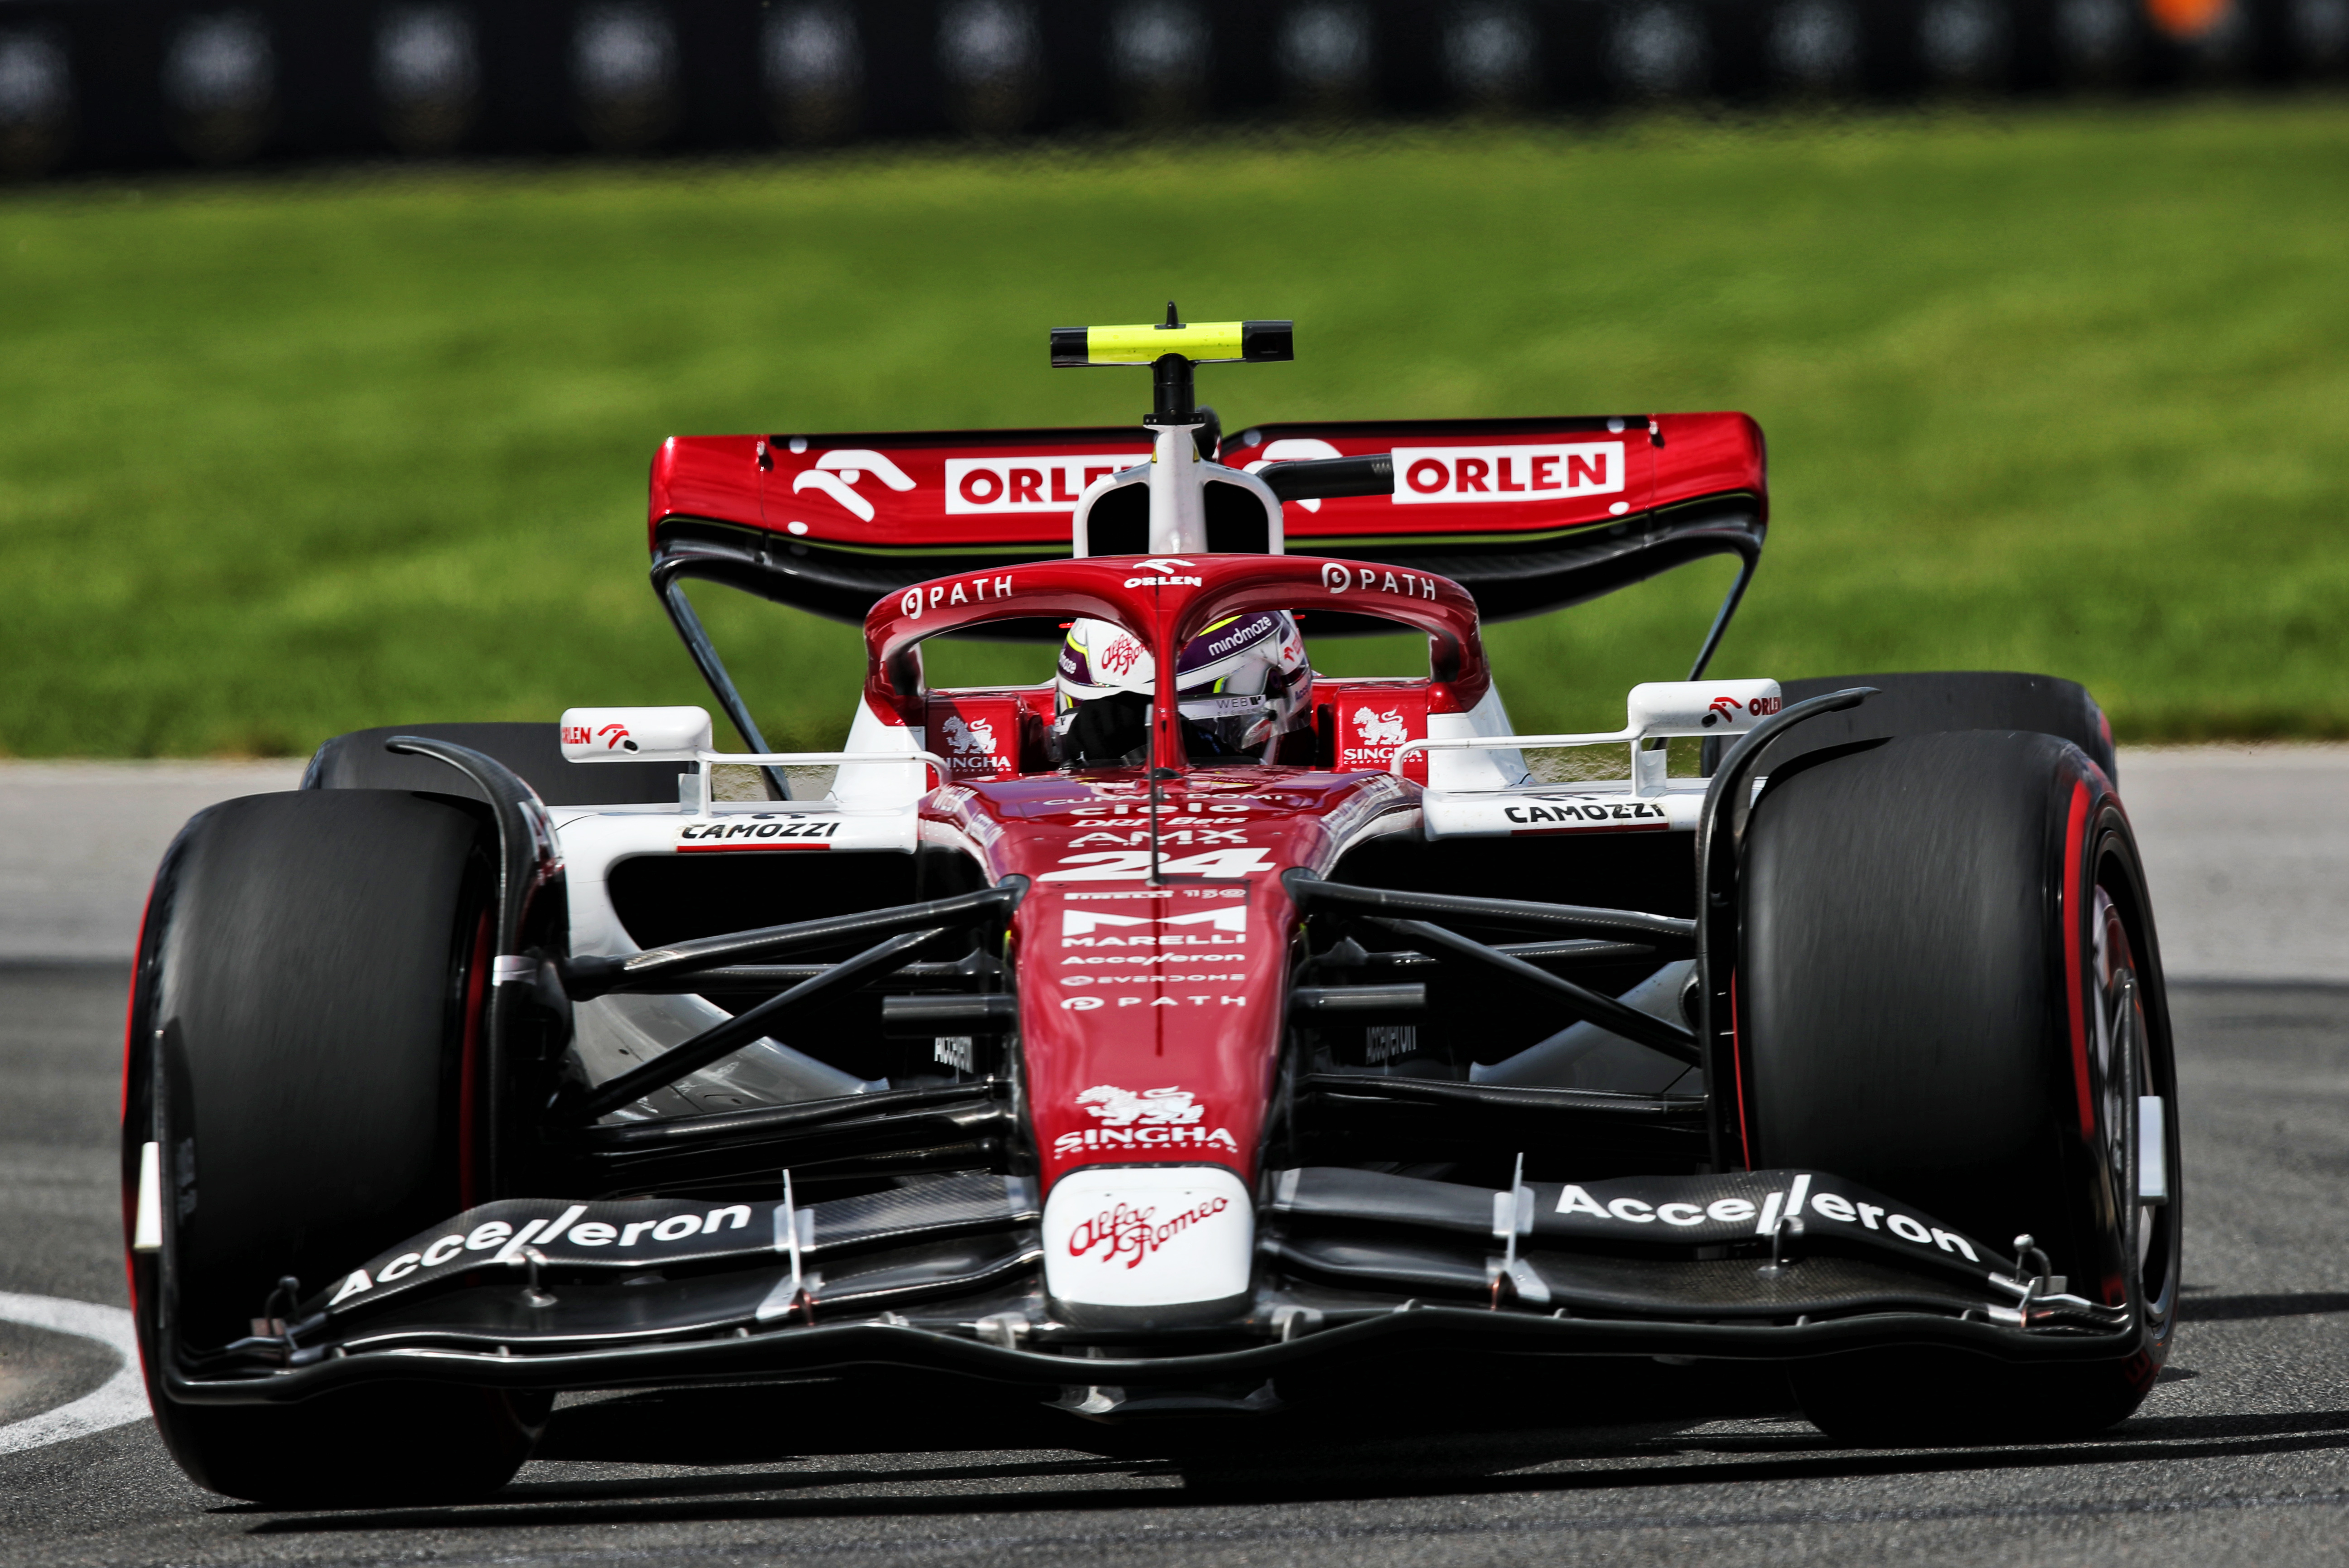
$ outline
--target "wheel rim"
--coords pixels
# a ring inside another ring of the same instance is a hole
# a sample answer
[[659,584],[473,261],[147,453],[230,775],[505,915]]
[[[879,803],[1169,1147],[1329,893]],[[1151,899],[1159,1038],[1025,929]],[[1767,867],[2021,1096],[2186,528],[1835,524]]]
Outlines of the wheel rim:
[[[2121,907],[2100,877],[2092,915],[2093,971],[2096,996],[2093,1044],[2100,1095],[2099,1154],[2114,1198],[2127,1292],[2141,1306],[2153,1339],[2166,1338],[2173,1303],[2177,1231],[2174,1218],[2178,1189],[2174,1086],[2158,1056],[2134,942]],[[2139,1096],[2158,1097],[2164,1105],[2161,1161],[2168,1200],[2152,1206],[2138,1201]]]

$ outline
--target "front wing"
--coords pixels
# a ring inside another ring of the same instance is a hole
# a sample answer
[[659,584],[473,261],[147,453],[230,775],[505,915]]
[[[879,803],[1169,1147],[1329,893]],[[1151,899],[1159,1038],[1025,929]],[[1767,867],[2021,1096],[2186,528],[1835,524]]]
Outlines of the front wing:
[[1520,1184],[1513,1192],[1325,1166],[1269,1172],[1259,1194],[1257,1286],[1247,1312],[1225,1325],[1091,1329],[1055,1321],[1042,1290],[1039,1207],[1027,1179],[970,1173],[806,1206],[673,1199],[579,1202],[521,1199],[484,1205],[363,1263],[303,1304],[300,1317],[166,1369],[171,1395],[191,1402],[275,1402],[374,1378],[424,1378],[512,1388],[561,1389],[793,1375],[857,1365],[903,1366],[1024,1383],[1174,1386],[1226,1383],[1339,1355],[1444,1347],[1779,1360],[1893,1343],[1961,1345],[2011,1360],[2103,1359],[2134,1354],[2141,1334],[2130,1313],[2069,1293],[2061,1277],[2029,1277],[2003,1252],[1827,1172],[1776,1170]]

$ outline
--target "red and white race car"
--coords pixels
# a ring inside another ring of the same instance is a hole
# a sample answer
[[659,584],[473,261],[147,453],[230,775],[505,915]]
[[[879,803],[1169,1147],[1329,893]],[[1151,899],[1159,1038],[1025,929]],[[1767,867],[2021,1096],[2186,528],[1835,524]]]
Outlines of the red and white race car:
[[[228,1494],[276,1501],[460,1494],[500,1485],[523,1460],[555,1390],[791,1378],[879,1365],[1033,1386],[1081,1415],[1267,1407],[1305,1362],[1488,1351],[1783,1362],[1817,1423],[1857,1440],[2087,1430],[2132,1410],[2167,1354],[2178,1290],[2180,1180],[2171,1045],[2150,909],[2101,712],[2068,681],[1993,673],[1776,681],[1706,673],[1766,532],[1762,434],[1737,413],[1220,427],[1193,399],[1195,363],[1289,358],[1288,322],[1167,325],[1054,332],[1055,364],[1150,366],[1156,406],[1143,428],[672,439],[651,472],[652,580],[746,751],[718,753],[705,710],[581,707],[544,725],[415,725],[341,736],[319,751],[303,789],[216,805],[187,826],[157,876],[129,1008],[123,1208],[145,1364],[160,1429],[191,1476]],[[1635,687],[1619,731],[1518,735],[1487,664],[1480,621],[1554,609],[1719,553],[1741,570],[1687,677]],[[771,752],[686,596],[702,578],[864,626],[867,675],[840,753]],[[1058,644],[1053,678],[1030,686],[932,690],[920,647],[941,634]],[[1400,628],[1428,639],[1424,678],[1354,680],[1316,674],[1306,640]],[[821,796],[792,794],[791,770],[833,769]]]

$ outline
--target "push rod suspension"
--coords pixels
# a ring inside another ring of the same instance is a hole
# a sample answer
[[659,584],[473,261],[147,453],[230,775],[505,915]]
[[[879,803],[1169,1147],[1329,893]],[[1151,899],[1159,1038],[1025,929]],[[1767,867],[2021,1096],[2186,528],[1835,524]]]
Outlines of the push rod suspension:
[[949,927],[937,926],[893,936],[844,961],[602,1084],[572,1103],[578,1120],[592,1120],[676,1081],[766,1034],[776,1019],[823,995],[894,967],[922,944],[945,934]]
[[[1658,957],[1658,950],[1651,944],[1598,940],[1569,939],[1562,940],[1488,944],[1495,950],[1523,959],[1573,965],[1598,965],[1633,962]],[[1397,969],[1435,964],[1443,961],[1440,958],[1411,950],[1366,952],[1362,960],[1365,968]]]
[[561,972],[566,994],[574,1002],[624,990],[669,991],[677,979],[719,971],[801,949],[926,926],[962,927],[1014,909],[1027,886],[1025,877],[1013,877],[992,888],[933,900],[675,943],[623,958],[590,956],[569,960]]
[[1352,909],[1398,917],[1432,916],[1475,919],[1496,924],[1554,929],[1634,938],[1684,954],[1693,950],[1698,928],[1695,920],[1637,911],[1519,900],[1396,890],[1329,882],[1294,870],[1282,878],[1293,899],[1299,905]]
[[[613,990],[646,993],[704,993],[725,991],[779,991],[829,971],[834,965],[828,963],[730,965],[629,981]],[[958,961],[910,961],[894,972],[893,980],[919,984],[959,984],[973,990],[1004,971],[1000,962],[974,952]]]
[[1695,1066],[1702,1059],[1694,1032],[1641,1012],[1605,994],[1553,974],[1520,959],[1426,921],[1371,917],[1371,922],[1414,940],[1487,965],[1559,999],[1569,1011],[1612,1032]]

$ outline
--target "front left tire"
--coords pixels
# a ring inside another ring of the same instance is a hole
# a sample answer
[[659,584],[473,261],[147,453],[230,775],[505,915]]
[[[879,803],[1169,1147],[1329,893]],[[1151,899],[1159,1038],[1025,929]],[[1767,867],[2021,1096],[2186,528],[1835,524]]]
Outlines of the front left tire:
[[492,942],[492,829],[481,813],[455,799],[389,790],[328,790],[245,797],[209,808],[183,828],[160,868],[142,929],[127,1027],[123,1136],[126,1245],[131,1243],[144,1146],[159,1145],[163,1249],[129,1251],[136,1324],[155,1420],[176,1461],[198,1483],[233,1497],[280,1505],[439,1501],[481,1495],[503,1484],[527,1458],[544,1407],[502,1393],[420,1382],[363,1385],[290,1405],[210,1405],[174,1398],[163,1368],[248,1335],[287,1275],[307,1294],[386,1245],[489,1197],[472,1189],[488,1129],[476,1124]]

